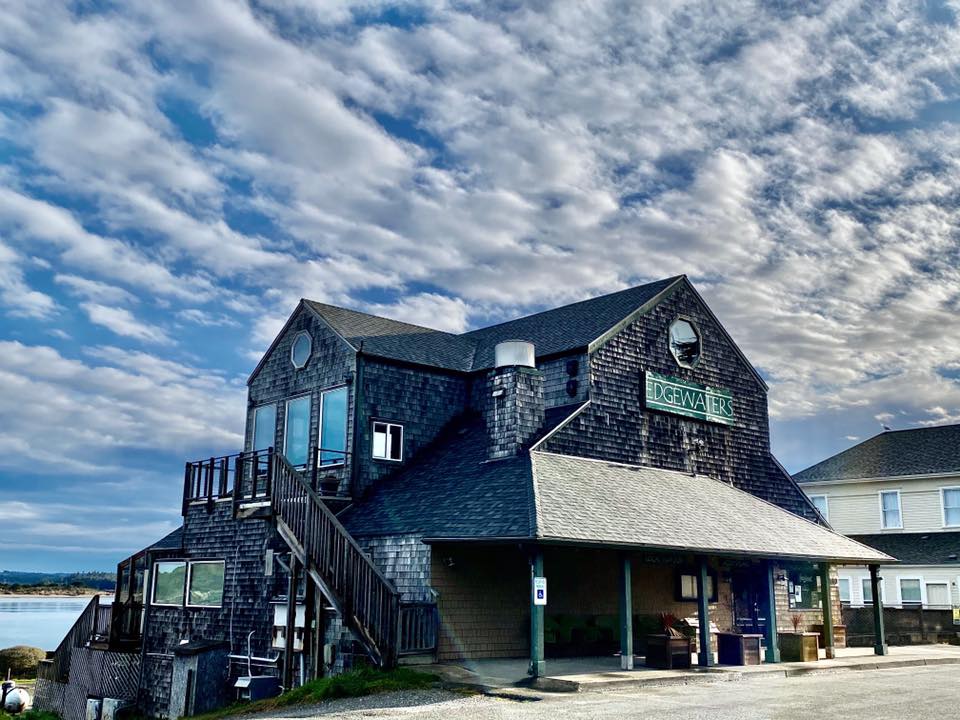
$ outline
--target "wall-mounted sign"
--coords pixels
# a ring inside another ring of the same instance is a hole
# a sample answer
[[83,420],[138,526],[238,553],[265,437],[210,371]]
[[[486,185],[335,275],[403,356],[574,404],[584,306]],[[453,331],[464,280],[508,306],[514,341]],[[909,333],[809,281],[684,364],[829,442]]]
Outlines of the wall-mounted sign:
[[533,604],[545,606],[547,603],[547,581],[545,577],[533,577]]
[[659,374],[648,370],[645,374],[645,404],[647,408],[694,418],[704,421],[734,425],[734,414],[731,394],[725,389],[710,387]]
[[953,606],[952,611],[952,617],[954,625],[960,625],[960,606]]

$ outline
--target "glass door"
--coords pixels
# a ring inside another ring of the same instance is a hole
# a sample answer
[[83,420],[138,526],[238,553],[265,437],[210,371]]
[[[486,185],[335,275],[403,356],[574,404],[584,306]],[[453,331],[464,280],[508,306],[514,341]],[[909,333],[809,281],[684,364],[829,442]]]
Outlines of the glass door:
[[286,401],[286,416],[284,432],[284,455],[291,464],[296,467],[306,466],[308,455],[310,435],[310,420],[311,400],[309,395]]

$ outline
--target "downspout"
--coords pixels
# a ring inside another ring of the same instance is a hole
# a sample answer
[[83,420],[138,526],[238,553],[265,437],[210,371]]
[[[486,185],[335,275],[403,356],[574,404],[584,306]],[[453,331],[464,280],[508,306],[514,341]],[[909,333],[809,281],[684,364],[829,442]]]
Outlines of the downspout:
[[358,460],[359,453],[358,449],[361,425],[361,415],[363,404],[363,340],[361,340],[355,354],[356,370],[354,384],[354,403],[353,426],[350,461],[350,493],[352,498],[356,499],[359,494],[359,474],[360,466]]

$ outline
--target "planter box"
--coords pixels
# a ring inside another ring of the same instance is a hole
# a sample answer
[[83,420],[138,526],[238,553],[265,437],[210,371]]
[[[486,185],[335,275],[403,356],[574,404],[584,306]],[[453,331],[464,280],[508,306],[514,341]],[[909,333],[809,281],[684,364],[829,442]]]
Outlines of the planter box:
[[647,647],[645,659],[645,666],[662,669],[690,668],[693,645],[693,639],[688,637],[672,637],[664,635],[648,635],[647,640]]
[[746,634],[721,632],[717,634],[718,663],[728,665],[759,665],[761,661],[761,643],[762,635],[756,634]]
[[[846,635],[846,625],[834,625],[834,646],[837,648],[844,648],[847,646]],[[820,647],[826,647],[826,640],[824,634],[824,626],[821,624],[811,626],[812,631],[816,632],[819,636]]]
[[779,643],[782,662],[798,662],[817,661],[819,657],[819,634],[814,632],[805,632],[801,633],[779,633]]

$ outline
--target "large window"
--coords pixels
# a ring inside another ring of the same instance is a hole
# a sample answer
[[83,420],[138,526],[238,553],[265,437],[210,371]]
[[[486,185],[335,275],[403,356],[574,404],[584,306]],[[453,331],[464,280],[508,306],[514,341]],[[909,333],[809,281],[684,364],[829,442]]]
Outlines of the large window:
[[829,509],[827,497],[826,495],[810,495],[809,498],[812,503],[817,509],[823,517],[824,519],[829,520]]
[[284,437],[284,455],[292,466],[305,466],[307,461],[310,432],[310,422],[311,400],[309,396],[305,396],[287,401]]
[[849,578],[841,578],[838,579],[838,589],[840,602],[848,605],[851,601],[851,582]]
[[218,607],[222,605],[225,565],[224,561],[202,561],[190,563],[189,572],[187,605],[197,607]]
[[948,527],[960,527],[960,487],[941,488],[941,496],[943,511],[943,524]]
[[326,391],[321,394],[321,414],[319,438],[320,456],[320,464],[325,465],[341,464],[345,462],[347,434],[347,418],[348,390],[346,386]]
[[155,563],[155,569],[152,601],[154,605],[161,605],[182,606],[184,599],[184,589],[187,563],[183,561],[165,561]]
[[900,497],[900,490],[880,491],[881,523],[882,529],[897,529],[902,528],[902,519]]
[[[873,604],[873,597],[871,580],[868,576],[861,578],[861,587],[863,602],[866,605]],[[881,601],[885,601],[885,593],[882,578],[879,584],[881,595]]]
[[926,582],[926,603],[928,607],[951,608],[950,589],[949,582]]
[[900,599],[902,606],[918,605],[922,604],[922,584],[919,578],[899,578]]
[[820,609],[820,603],[819,577],[815,567],[811,565],[793,569],[788,572],[788,585],[789,607],[793,609]]
[[402,461],[402,451],[403,429],[402,425],[382,422],[373,422],[373,441],[372,454],[373,458],[397,461]]
[[271,404],[257,407],[254,412],[254,431],[252,441],[252,450],[263,450],[274,446],[276,434],[276,404]]
[[[683,601],[694,601],[698,599],[698,595],[697,574],[690,572],[680,572],[678,579],[678,595],[677,599]],[[707,588],[708,602],[717,602],[717,597],[716,590],[717,586],[715,574],[710,571],[707,578]]]

